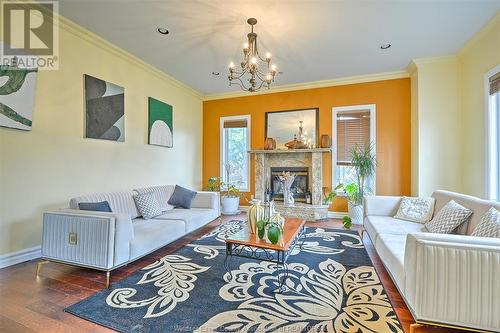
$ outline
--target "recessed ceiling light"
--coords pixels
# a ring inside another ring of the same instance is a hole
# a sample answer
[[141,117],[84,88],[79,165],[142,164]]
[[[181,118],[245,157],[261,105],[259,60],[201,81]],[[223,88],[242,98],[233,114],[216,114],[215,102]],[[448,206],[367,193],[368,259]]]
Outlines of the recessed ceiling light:
[[213,71],[212,74],[212,75],[217,76],[221,74],[218,72]]
[[391,44],[387,43],[385,44],[383,44],[379,47],[384,50],[390,48],[391,46]]
[[165,28],[161,27],[158,27],[157,30],[160,34],[167,35],[169,34],[169,30]]

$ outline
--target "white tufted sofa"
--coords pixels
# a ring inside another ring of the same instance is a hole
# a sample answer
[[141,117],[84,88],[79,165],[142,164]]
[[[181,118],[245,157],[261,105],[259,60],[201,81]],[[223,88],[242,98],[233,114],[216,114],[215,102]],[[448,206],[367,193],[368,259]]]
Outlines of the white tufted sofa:
[[500,239],[476,237],[470,235],[488,209],[493,206],[500,210],[500,203],[446,191],[436,191],[431,195],[436,199],[435,214],[451,199],[472,210],[473,214],[469,222],[458,229],[455,234],[436,234],[427,232],[423,224],[394,219],[402,197],[388,196],[365,196],[364,227],[383,262],[404,299],[416,322],[423,324],[433,324],[496,332],[500,332]]

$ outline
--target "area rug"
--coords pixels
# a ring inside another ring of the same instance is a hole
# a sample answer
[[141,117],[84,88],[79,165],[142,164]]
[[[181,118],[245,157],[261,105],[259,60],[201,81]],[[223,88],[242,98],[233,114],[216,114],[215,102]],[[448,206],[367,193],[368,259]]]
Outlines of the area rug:
[[224,267],[225,251],[224,239],[226,235],[247,227],[243,221],[232,221],[224,224],[172,254],[164,257],[105,290],[67,308],[67,312],[121,332],[297,332],[368,333],[403,332],[401,326],[357,233],[353,231],[308,227],[306,231],[307,237],[302,247],[297,246],[288,259],[289,273],[284,292],[277,294],[278,284],[274,263],[233,257],[230,262],[231,276]]

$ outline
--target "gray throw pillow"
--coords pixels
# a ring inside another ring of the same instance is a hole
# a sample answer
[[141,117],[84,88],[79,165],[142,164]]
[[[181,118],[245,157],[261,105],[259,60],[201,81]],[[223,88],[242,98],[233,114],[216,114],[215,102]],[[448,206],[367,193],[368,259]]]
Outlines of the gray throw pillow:
[[486,237],[500,238],[500,212],[492,206],[485,214],[482,218],[480,222],[474,230],[471,235],[473,236]]
[[134,200],[136,204],[138,210],[144,219],[150,219],[157,216],[163,214],[159,203],[154,193],[150,192],[141,194],[134,195]]
[[427,230],[433,233],[437,233],[450,234],[458,227],[469,219],[473,212],[469,209],[464,207],[453,200],[451,200],[439,211],[431,221],[425,224]]
[[191,208],[192,199],[193,200],[197,193],[197,192],[184,188],[180,186],[176,185],[174,191],[172,195],[168,201],[168,205],[169,204],[177,208],[179,207],[187,209]]
[[94,211],[107,212],[112,212],[108,201],[103,201],[101,202],[82,202],[78,203],[78,206],[80,210]]

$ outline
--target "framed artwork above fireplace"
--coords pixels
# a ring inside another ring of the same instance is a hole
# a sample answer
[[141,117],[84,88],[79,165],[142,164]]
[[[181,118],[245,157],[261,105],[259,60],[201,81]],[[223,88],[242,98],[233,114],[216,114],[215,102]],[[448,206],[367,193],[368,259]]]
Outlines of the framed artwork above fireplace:
[[308,109],[288,110],[280,111],[266,112],[265,125],[265,138],[273,138],[276,142],[276,149],[286,149],[285,143],[292,141],[299,132],[299,126],[303,126],[303,134],[310,142],[314,147],[318,147],[319,129],[319,108],[310,108]]

